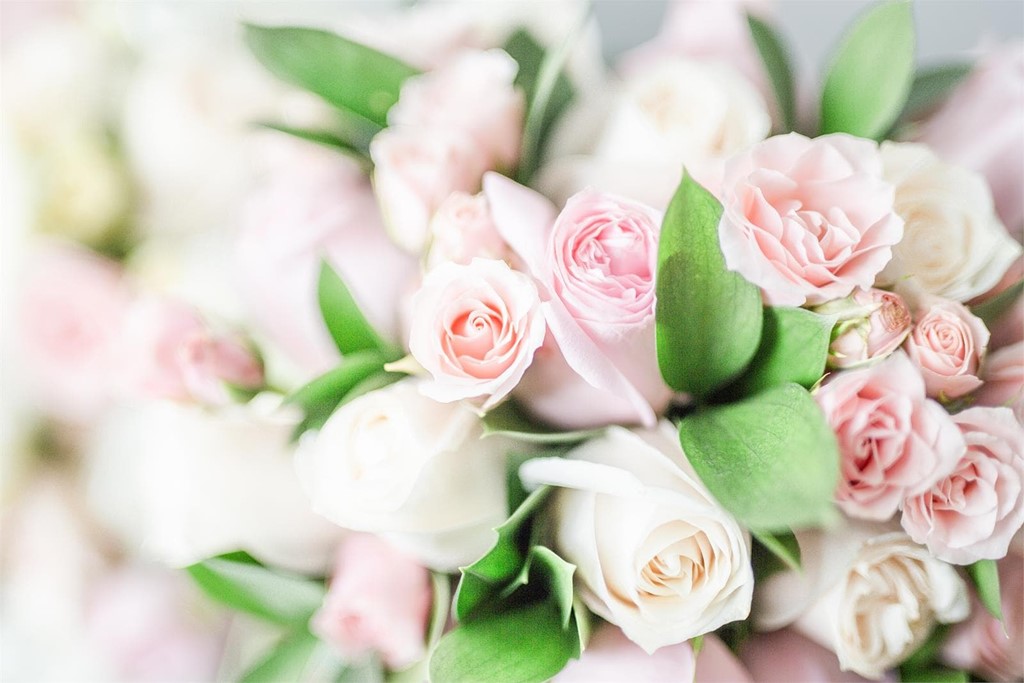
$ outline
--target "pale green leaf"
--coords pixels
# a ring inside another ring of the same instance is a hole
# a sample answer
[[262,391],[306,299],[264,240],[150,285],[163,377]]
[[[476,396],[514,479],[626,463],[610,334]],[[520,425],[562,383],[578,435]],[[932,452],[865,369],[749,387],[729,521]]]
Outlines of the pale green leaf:
[[261,121],[256,123],[259,127],[274,131],[331,149],[346,155],[357,161],[364,169],[368,169],[371,164],[365,150],[358,147],[335,131],[315,129],[299,128],[278,123]]
[[966,567],[982,604],[991,615],[1000,621],[1003,619],[1001,607],[1000,586],[997,565],[994,560],[981,560]]
[[246,42],[254,55],[269,71],[282,80],[318,95],[330,104],[358,115],[379,126],[386,126],[387,111],[397,102],[401,86],[405,79],[418,73],[415,69],[392,57],[333,33],[317,29],[296,27],[273,27],[246,25],[245,30]]
[[904,108],[913,82],[915,39],[910,0],[892,0],[875,5],[867,10],[850,29],[835,54],[823,88],[821,108],[821,134],[842,132],[865,138],[879,139],[888,131]]
[[1024,280],[1020,280],[1007,288],[1003,292],[982,304],[970,307],[971,312],[978,317],[990,328],[1011,308],[1024,291]]
[[679,428],[681,446],[700,478],[719,502],[746,526],[756,531],[781,531],[818,525],[832,521],[836,515],[832,500],[839,473],[839,455],[835,436],[814,400],[805,389],[794,383],[774,388],[732,404],[703,408],[683,418]]
[[356,392],[364,392],[384,385],[394,380],[393,374],[383,372],[384,359],[378,351],[363,351],[350,354],[343,358],[339,366],[316,378],[296,391],[287,398],[286,402],[299,406],[304,412],[304,418],[295,431],[295,437],[311,429],[319,429],[336,409],[345,401],[355,397]]
[[901,119],[912,120],[933,108],[948,96],[963,80],[973,70],[973,65],[969,63],[955,63],[920,69],[915,75]]
[[604,429],[598,429],[567,431],[554,431],[536,424],[524,416],[522,412],[514,403],[509,401],[488,412],[482,419],[484,437],[500,436],[528,443],[560,445],[558,444],[573,444],[599,436]]
[[321,582],[288,572],[270,569],[256,564],[220,557],[216,557],[191,565],[186,569],[198,586],[211,598],[233,609],[251,614],[265,620],[283,624],[304,624],[321,605],[325,594],[325,587]]
[[318,280],[317,296],[322,317],[339,351],[344,355],[361,351],[374,350],[384,355],[388,361],[397,359],[400,354],[394,347],[383,340],[365,318],[344,282],[326,261],[322,260]]
[[792,131],[797,127],[796,102],[792,68],[789,56],[781,38],[772,26],[753,15],[747,15],[749,29],[771,82],[785,132]]
[[762,303],[759,289],[734,272],[728,270],[719,245],[718,226],[722,211],[720,203],[686,173],[665,214],[659,245],[656,285],[656,331],[658,362],[663,378],[670,387],[703,399],[739,375],[751,360],[757,349],[762,327]]

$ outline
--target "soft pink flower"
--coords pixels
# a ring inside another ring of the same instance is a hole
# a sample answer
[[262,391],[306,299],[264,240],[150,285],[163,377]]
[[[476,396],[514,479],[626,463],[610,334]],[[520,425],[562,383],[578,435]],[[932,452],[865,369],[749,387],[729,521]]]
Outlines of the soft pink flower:
[[206,333],[200,333],[185,340],[179,350],[177,359],[184,384],[192,398],[208,405],[222,405],[231,401],[230,389],[256,390],[263,385],[264,380],[262,364],[249,347],[241,340],[228,336],[216,336]]
[[970,564],[982,559],[999,559],[1006,555],[1011,539],[1024,523],[1024,431],[1010,409],[980,407],[965,410],[952,417],[965,437],[967,450],[954,472],[924,493],[906,500],[903,506],[902,526],[916,542],[925,544],[936,557],[955,564]]
[[375,165],[373,183],[388,232],[394,242],[404,250],[418,254],[425,248],[429,234],[429,223],[434,213],[448,196],[455,191],[474,192],[479,189],[481,176],[489,167],[489,160],[468,134],[456,130],[409,127],[390,127],[378,134],[370,144],[370,153]]
[[122,321],[129,302],[129,294],[117,264],[86,250],[64,245],[52,244],[39,249],[29,261],[19,308],[19,345],[29,386],[43,410],[60,418],[75,421],[87,420],[101,410],[108,399],[112,397],[119,364],[116,347]]
[[892,256],[892,247],[902,238],[903,222],[894,212],[894,186],[883,180],[881,160],[876,143],[841,134],[812,139],[792,133],[770,138],[727,162],[722,194],[724,211],[719,230],[721,247],[728,266],[761,288],[766,303],[773,305],[818,304],[849,295],[855,288],[868,288]]
[[815,392],[815,397],[837,437],[840,451],[841,473],[836,493],[836,501],[846,513],[857,518],[882,521],[891,517],[906,497],[921,494],[953,471],[966,449],[964,439],[956,425],[941,406],[925,397],[924,384],[917,370],[904,354],[897,352],[881,363],[865,368],[837,373]]
[[982,406],[1002,406],[1011,408],[1018,420],[1024,423],[1024,340],[988,354],[982,368],[982,377],[984,383],[974,396],[976,403]]
[[371,187],[356,164],[345,158],[322,150],[289,147],[283,158],[278,160],[264,186],[253,191],[235,247],[235,270],[242,298],[255,323],[307,374],[321,373],[336,364],[340,356],[323,322],[317,303],[317,278],[321,260],[326,258],[346,283],[366,317],[385,338],[398,339],[398,303],[408,281],[415,273],[416,263],[387,239]]
[[953,398],[962,396],[978,388],[982,383],[977,375],[988,344],[989,333],[984,323],[961,304],[952,300],[929,299],[918,314],[916,322],[905,346],[909,357],[918,366],[924,379],[927,393],[930,397]]
[[991,189],[998,214],[1010,232],[1020,240],[1024,221],[1024,145],[1024,125],[1019,114],[1024,104],[1024,44],[1015,43],[993,52],[980,61],[970,76],[922,128],[918,139],[931,147],[945,160],[978,171],[985,176]]
[[[601,391],[601,400],[621,406],[624,421],[654,424],[655,412],[663,410],[672,396],[658,369],[654,335],[655,271],[661,214],[644,205],[623,198],[587,190],[570,197],[560,215],[542,196],[494,173],[485,177],[485,189],[498,231],[540,284],[549,330],[566,363],[584,382]],[[569,412],[540,413],[538,407],[545,398],[529,391],[521,396],[541,418],[566,426],[581,426]],[[594,424],[584,416],[585,424]]]
[[485,411],[494,406],[516,387],[544,339],[546,328],[537,287],[529,277],[513,270],[503,261],[476,258],[468,266],[452,263],[442,264],[427,274],[412,301],[410,348],[412,355],[432,376],[433,381],[421,384],[423,394],[442,402],[487,396],[482,406]]
[[120,680],[143,681],[160,681],[211,680],[216,675],[224,643],[225,621],[203,603],[203,599],[182,573],[168,569],[153,569],[140,566],[125,566],[103,576],[91,590],[86,615],[87,641],[110,665]]
[[1024,671],[1024,557],[1017,553],[1012,553],[998,563],[998,568],[1001,596],[1002,622],[990,615],[974,594],[972,602],[972,614],[968,620],[956,626],[942,647],[941,658],[949,665],[981,674],[988,680],[999,681],[1019,681]]
[[438,208],[430,224],[431,239],[426,261],[428,269],[446,262],[468,264],[475,257],[498,259],[505,258],[508,250],[493,221],[486,197],[482,194],[473,195],[463,192],[453,192]]
[[[743,643],[739,652],[740,657],[753,679],[761,683],[791,683],[797,681],[801,683],[859,683],[869,680],[849,671],[842,671],[835,653],[791,629],[784,629],[767,633],[759,633]],[[894,677],[888,674],[883,680],[894,681]]]
[[523,92],[513,86],[519,66],[508,54],[500,50],[466,51],[436,70],[407,80],[402,86],[399,102],[387,113],[390,125],[419,128],[429,135],[436,130],[446,130],[469,136],[475,146],[486,154],[486,168],[510,168],[516,163],[520,151],[525,103]]
[[858,289],[849,299],[829,303],[815,309],[822,313],[837,314],[839,317],[829,351],[828,363],[833,368],[849,368],[885,358],[893,352],[903,343],[910,331],[912,322],[911,314],[905,302],[898,294],[877,289],[863,290]]
[[426,622],[431,602],[431,591],[428,571],[378,537],[360,534],[348,537],[341,546],[336,566],[324,604],[314,616],[311,625],[313,631],[332,644],[350,661],[372,652],[379,653],[387,666],[392,669],[401,669],[421,659],[425,653]]
[[717,636],[711,634],[705,635],[703,649],[695,658],[690,641],[658,649],[654,654],[649,654],[627,638],[619,628],[609,624],[597,629],[580,659],[571,662],[553,679],[558,683],[618,683],[629,681],[713,683],[727,681],[731,683],[746,683],[752,680],[739,662]]

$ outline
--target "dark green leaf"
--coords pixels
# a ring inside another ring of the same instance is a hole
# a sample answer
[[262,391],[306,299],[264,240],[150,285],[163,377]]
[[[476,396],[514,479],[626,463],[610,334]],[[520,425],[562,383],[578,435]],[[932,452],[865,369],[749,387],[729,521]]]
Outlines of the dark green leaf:
[[741,373],[756,352],[761,332],[763,311],[760,290],[737,274],[728,270],[719,245],[718,226],[722,210],[717,200],[686,173],[665,214],[659,245],[656,287],[656,328],[658,360],[662,375],[669,386],[698,398],[706,397]]
[[507,521],[496,529],[498,536],[494,546],[485,555],[469,566],[461,569],[462,576],[456,591],[454,612],[457,619],[463,620],[488,598],[498,593],[506,585],[516,577],[523,565],[526,555],[524,548],[523,535],[534,512],[543,504],[550,492],[548,486],[533,491],[512,514]]
[[997,565],[994,560],[981,560],[967,566],[968,573],[974,585],[980,600],[986,609],[992,616],[1001,621],[1003,618],[1001,609],[1000,586]]
[[794,533],[780,533],[756,532],[752,534],[760,545],[770,552],[774,558],[778,560],[781,567],[797,571],[801,571],[801,557],[800,548]]
[[533,545],[519,573],[501,592],[501,598],[511,597],[518,589],[531,583],[541,583],[547,590],[547,598],[555,604],[561,616],[563,628],[568,628],[573,609],[573,577],[576,566],[567,562],[548,547],[540,545]]
[[971,312],[982,320],[990,328],[1011,308],[1024,291],[1024,279],[1012,285],[998,295],[982,304],[971,306]]
[[559,609],[551,602],[543,601],[463,623],[442,638],[431,659],[430,666],[431,680],[447,683],[478,683],[483,680],[492,683],[539,683],[550,679],[561,670],[579,648],[579,637],[575,624],[563,629]]
[[753,15],[747,16],[750,31],[758,50],[772,85],[785,132],[795,130],[797,125],[795,92],[792,69],[788,53],[781,38],[772,26]]
[[823,90],[821,109],[821,134],[842,132],[877,140],[888,131],[906,104],[914,74],[915,36],[910,2],[906,0],[893,0],[875,5],[866,11],[851,28],[835,53]]
[[397,358],[399,354],[395,348],[383,340],[366,320],[344,282],[326,261],[322,260],[318,280],[318,302],[323,319],[340,352],[344,355],[362,351],[373,350],[382,353],[389,361]]
[[[526,185],[541,163],[541,151],[553,125],[564,112],[575,96],[575,90],[564,72],[565,65],[587,17],[584,13],[556,49],[546,52],[526,31],[519,31],[513,34],[506,46],[519,63],[521,71],[516,80],[526,91],[527,103],[519,167],[516,179]],[[538,53],[543,55],[538,60]]]
[[764,310],[763,328],[759,347],[750,365],[733,388],[739,395],[750,395],[771,387],[793,382],[809,388],[819,381],[824,373],[835,317],[820,315],[804,309],[783,307],[769,307]]
[[971,680],[967,672],[937,666],[928,669],[912,670],[901,667],[900,672],[900,680],[904,683],[967,683]]
[[272,622],[284,624],[304,624],[320,606],[326,593],[322,583],[292,573],[270,569],[257,565],[219,557],[205,560],[187,567],[187,571],[202,590],[211,598],[235,610],[242,611]]
[[295,431],[296,437],[311,429],[319,429],[336,409],[346,400],[354,397],[355,392],[382,386],[382,382],[393,381],[393,374],[383,372],[384,359],[377,351],[363,351],[351,354],[343,358],[340,365],[308,383],[287,398],[287,402],[301,407],[306,415]]
[[973,69],[973,65],[969,63],[954,63],[919,70],[915,76],[902,114],[900,118],[904,120],[913,120],[935,107],[951,93]]
[[246,25],[246,42],[257,59],[278,78],[318,95],[333,105],[358,115],[380,126],[385,126],[387,112],[398,99],[400,88],[405,79],[418,73],[415,69],[394,58],[330,32],[317,29],[294,27],[271,27]]
[[951,629],[951,624],[937,624],[925,642],[921,645],[900,664],[901,678],[909,672],[924,671],[935,667],[938,655]]
[[704,408],[683,418],[680,424],[680,440],[684,451],[700,478],[716,498],[745,525],[755,531],[784,531],[827,523],[836,516],[832,501],[839,472],[839,455],[835,437],[817,404],[805,389],[794,383],[771,389],[733,404]]

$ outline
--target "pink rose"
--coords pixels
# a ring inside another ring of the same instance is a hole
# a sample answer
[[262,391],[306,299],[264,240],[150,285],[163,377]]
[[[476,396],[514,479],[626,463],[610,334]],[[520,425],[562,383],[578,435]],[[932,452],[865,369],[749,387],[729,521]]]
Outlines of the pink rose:
[[425,248],[429,233],[429,223],[434,213],[448,196],[455,191],[473,192],[479,189],[481,176],[488,168],[488,161],[474,141],[467,134],[449,129],[436,129],[412,127],[391,127],[381,132],[371,141],[370,152],[375,165],[374,187],[389,235],[398,246],[411,253],[418,254]]
[[1023,341],[988,354],[982,368],[982,376],[984,383],[974,396],[976,403],[982,406],[1003,406],[1011,408],[1018,420],[1024,423],[1024,341]]
[[412,300],[410,347],[412,355],[432,376],[433,381],[422,383],[421,389],[425,395],[438,401],[447,402],[486,396],[482,409],[488,410],[509,394],[519,382],[544,339],[546,328],[537,287],[529,277],[513,270],[503,261],[476,258],[468,266],[452,263],[442,264],[427,274]]
[[[658,369],[654,338],[655,270],[661,214],[645,205],[614,196],[587,190],[570,197],[560,215],[542,196],[494,173],[485,176],[485,189],[498,231],[540,284],[549,330],[566,363],[582,381],[600,391],[599,401],[607,401],[625,422],[655,423],[655,412],[663,410],[672,396]],[[524,391],[521,397],[541,418],[566,427],[593,424],[593,418],[572,414],[572,407],[556,407],[552,413],[540,412],[546,397],[533,391]],[[542,381],[533,383],[535,389],[546,384]],[[566,388],[548,385],[558,392]]]
[[1024,430],[1009,408],[979,408],[966,409],[952,417],[965,437],[967,450],[955,470],[924,493],[906,500],[903,507],[902,525],[914,541],[925,544],[936,557],[955,564],[969,564],[982,559],[1000,559],[1006,555],[1011,539],[1024,522]]
[[978,388],[983,383],[977,376],[989,339],[989,333],[984,323],[961,304],[952,300],[930,299],[926,302],[928,307],[919,312],[915,325],[905,345],[908,355],[921,371],[928,396],[946,399],[960,397]]
[[903,343],[910,331],[912,321],[910,312],[905,302],[898,294],[877,289],[863,290],[858,289],[849,299],[829,303],[817,308],[818,313],[838,314],[839,318],[834,330],[827,363],[834,368],[851,368],[884,358],[892,353]]
[[951,473],[965,452],[965,441],[955,423],[939,404],[925,398],[924,383],[916,369],[903,353],[895,353],[883,362],[866,368],[837,373],[815,392],[815,397],[837,437],[841,456],[841,477],[836,493],[837,504],[851,517],[883,521],[892,516],[905,498],[923,493],[939,480]]
[[772,137],[727,162],[722,195],[724,211],[719,231],[721,247],[728,266],[761,288],[766,303],[775,306],[817,304],[849,295],[855,288],[871,288],[876,276],[892,258],[892,248],[903,236],[903,221],[894,212],[894,186],[883,180],[881,159],[876,143],[841,134],[812,139],[794,133]]
[[379,653],[387,667],[400,670],[425,656],[426,622],[431,603],[430,572],[376,536],[360,534],[348,537],[341,545],[335,569],[324,604],[314,616],[311,625],[314,632],[337,648],[347,660],[355,660],[371,652]]
[[945,160],[977,171],[985,176],[991,188],[997,211],[1004,224],[1019,241],[1024,223],[1024,194],[1020,191],[1024,183],[1024,128],[1018,115],[1024,104],[1024,44],[1017,43],[1006,46],[982,59],[969,77],[923,127],[918,139],[931,147]]
[[669,682],[683,681],[699,683],[726,681],[733,683],[747,683],[752,680],[739,662],[719,638],[712,634],[705,635],[702,651],[695,657],[689,641],[661,648],[651,655],[626,637],[619,628],[609,624],[597,629],[580,659],[573,661],[554,678],[555,683],[587,683],[632,681]]
[[264,384],[263,365],[247,345],[239,339],[228,336],[217,336],[201,333],[185,340],[179,351],[178,361],[185,387],[192,398],[208,405],[223,405],[231,401],[230,389],[235,388],[254,392]]
[[130,297],[117,264],[84,249],[54,243],[46,245],[34,253],[28,263],[19,308],[19,344],[28,386],[43,410],[59,418],[74,421],[85,421],[96,415],[113,395],[113,377],[117,376],[119,361],[115,347]]
[[974,594],[971,615],[968,620],[956,626],[942,647],[941,658],[949,665],[981,674],[986,679],[996,681],[1019,681],[1024,670],[1024,557],[1013,552],[998,563],[1001,598],[1002,622],[991,616]]
[[507,255],[507,247],[494,224],[486,197],[482,194],[473,195],[463,192],[453,192],[438,208],[430,224],[431,239],[426,261],[428,269],[446,262],[467,264],[475,257],[502,259]]
[[266,184],[252,193],[235,247],[235,270],[240,292],[253,320],[307,375],[323,372],[336,364],[340,356],[322,320],[317,303],[317,280],[321,259],[326,258],[345,281],[366,317],[385,338],[397,339],[399,300],[416,269],[415,261],[394,246],[385,233],[371,188],[357,165],[342,156],[312,148],[289,146],[282,158],[276,160]]
[[[753,679],[762,683],[790,683],[796,681],[803,683],[858,683],[870,680],[848,671],[842,671],[835,653],[789,628],[767,633],[759,633],[743,643],[739,652],[741,659]],[[895,681],[895,676],[887,675],[883,680]]]
[[504,50],[466,51],[436,70],[407,80],[402,87],[399,102],[387,113],[390,125],[429,130],[447,130],[457,134],[467,135],[486,156],[484,163],[487,168],[511,168],[517,162],[521,145],[525,101],[522,91],[513,86],[519,66]]

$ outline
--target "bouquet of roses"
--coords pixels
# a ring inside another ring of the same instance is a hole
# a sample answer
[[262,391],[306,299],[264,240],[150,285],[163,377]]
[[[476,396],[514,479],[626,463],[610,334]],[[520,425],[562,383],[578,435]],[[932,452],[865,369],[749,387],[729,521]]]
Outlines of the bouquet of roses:
[[[317,104],[300,115],[261,121],[270,171],[249,201],[234,246],[234,269],[252,324],[248,334],[120,277],[99,260],[59,253],[39,283],[82,269],[101,330],[117,330],[117,340],[96,342],[96,356],[125,363],[115,395],[147,398],[114,419],[134,429],[104,430],[90,441],[101,473],[105,452],[139,451],[152,468],[133,480],[140,502],[142,529],[126,531],[154,556],[183,567],[214,601],[275,626],[277,639],[242,675],[243,680],[543,681],[812,679],[967,680],[967,671],[996,681],[1021,679],[1024,489],[1021,134],[1021,50],[994,54],[986,63],[915,70],[912,6],[899,0],[870,7],[836,46],[818,97],[800,98],[784,41],[768,17],[730,4],[678,3],[659,37],[626,55],[614,86],[587,68],[595,26],[582,10],[554,37],[531,29],[535,16],[502,17],[499,30],[483,31],[481,16],[415,8],[389,31],[246,24],[246,45],[270,73]],[[90,403],[106,373],[84,373],[68,404]],[[40,306],[68,305],[39,287]],[[228,472],[250,472],[244,486]]]

